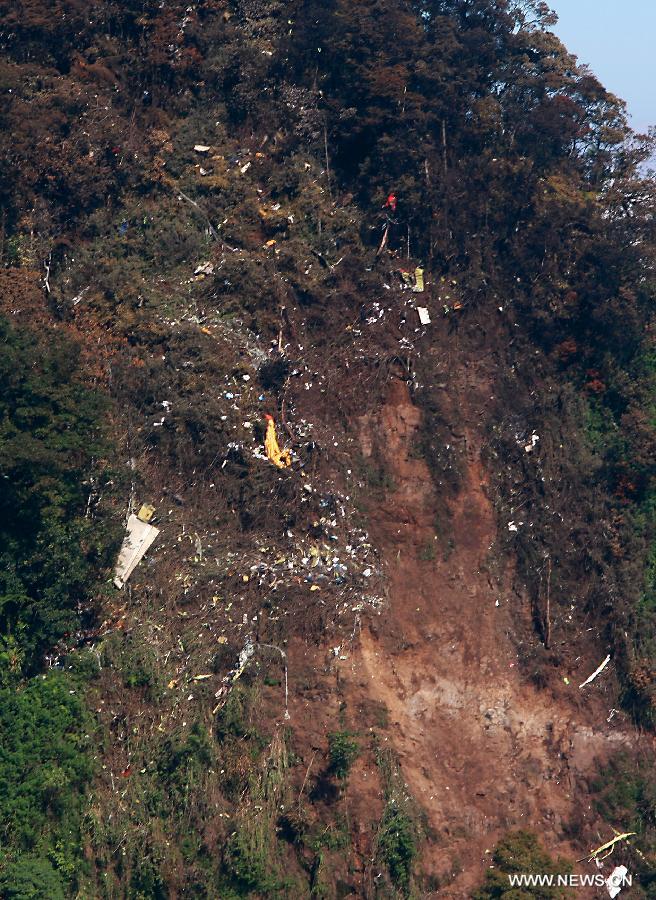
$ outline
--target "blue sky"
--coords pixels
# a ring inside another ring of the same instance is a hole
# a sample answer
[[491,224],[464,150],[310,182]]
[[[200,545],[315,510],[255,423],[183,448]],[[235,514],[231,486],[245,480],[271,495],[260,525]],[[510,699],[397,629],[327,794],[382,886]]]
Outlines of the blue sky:
[[587,63],[607,89],[627,101],[633,129],[644,131],[656,123],[656,0],[546,0],[559,16],[559,22],[553,29],[570,51],[579,57],[579,63]]

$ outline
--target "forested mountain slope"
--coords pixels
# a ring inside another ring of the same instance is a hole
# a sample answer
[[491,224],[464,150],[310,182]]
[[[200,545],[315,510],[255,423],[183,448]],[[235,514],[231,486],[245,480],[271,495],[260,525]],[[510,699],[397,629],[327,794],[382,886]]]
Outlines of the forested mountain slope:
[[[562,889],[511,891],[507,871],[600,871],[584,856],[619,833],[636,832],[603,863],[604,878],[622,862],[639,878],[632,896],[656,896],[656,797],[652,775],[656,661],[654,183],[645,173],[652,141],[629,130],[624,107],[552,34],[553,14],[536,0],[197,0],[0,1],[0,333],[2,337],[0,404],[0,885],[7,898],[470,897],[564,896]],[[121,589],[113,572],[128,524],[155,539]]]

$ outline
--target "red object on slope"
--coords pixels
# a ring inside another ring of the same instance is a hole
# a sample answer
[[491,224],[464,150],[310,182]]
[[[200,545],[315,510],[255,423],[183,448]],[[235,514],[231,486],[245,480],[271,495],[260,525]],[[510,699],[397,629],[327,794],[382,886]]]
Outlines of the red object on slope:
[[395,213],[397,206],[397,198],[396,194],[392,192],[388,196],[387,200],[383,208],[390,208]]

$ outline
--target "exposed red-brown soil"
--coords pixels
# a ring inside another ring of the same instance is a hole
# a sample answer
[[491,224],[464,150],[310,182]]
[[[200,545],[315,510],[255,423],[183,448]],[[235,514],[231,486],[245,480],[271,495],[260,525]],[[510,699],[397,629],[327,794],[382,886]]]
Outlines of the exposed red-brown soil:
[[[424,853],[423,866],[444,881],[453,878],[450,888],[440,888],[440,896],[467,897],[483,877],[490,849],[508,828],[534,828],[553,852],[571,852],[566,835],[574,819],[578,828],[595,820],[589,804],[582,805],[582,780],[592,774],[594,761],[638,740],[625,718],[611,711],[615,687],[610,672],[583,693],[577,685],[592,671],[596,648],[579,661],[580,671],[555,671],[552,685],[539,691],[522,674],[517,650],[520,639],[531,632],[530,613],[524,600],[514,589],[510,563],[499,569],[495,518],[481,456],[482,435],[477,414],[494,392],[487,372],[462,368],[452,359],[450,384],[443,402],[455,437],[466,446],[462,484],[451,506],[452,553],[444,553],[435,536],[436,495],[429,468],[412,450],[422,417],[402,377],[391,378],[381,413],[360,419],[361,446],[365,457],[380,447],[395,485],[372,513],[371,530],[388,568],[389,604],[383,614],[363,626],[355,652],[336,663],[341,693],[356,705],[374,699],[389,710],[390,737],[410,791],[426,812],[436,837]],[[435,554],[426,550],[435,542]]]

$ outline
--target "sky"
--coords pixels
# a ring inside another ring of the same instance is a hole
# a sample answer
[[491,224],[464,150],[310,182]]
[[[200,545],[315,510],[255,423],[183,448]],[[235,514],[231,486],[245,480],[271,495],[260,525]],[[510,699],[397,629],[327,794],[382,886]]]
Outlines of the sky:
[[548,4],[559,16],[559,22],[553,29],[570,51],[578,57],[580,63],[587,64],[608,90],[627,101],[631,127],[638,131],[645,131],[652,125],[656,126],[656,0],[547,0]]

